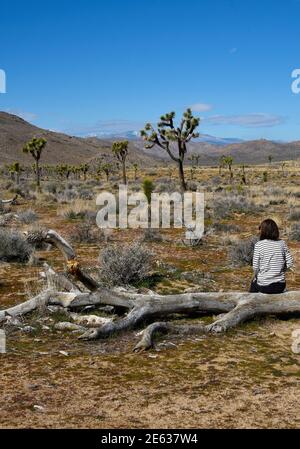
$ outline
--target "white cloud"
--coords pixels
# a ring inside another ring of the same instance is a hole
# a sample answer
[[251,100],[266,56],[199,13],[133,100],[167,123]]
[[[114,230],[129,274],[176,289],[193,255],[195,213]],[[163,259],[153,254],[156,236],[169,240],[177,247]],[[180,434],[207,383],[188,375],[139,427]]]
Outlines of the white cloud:
[[281,116],[264,113],[250,113],[252,114],[236,115],[217,115],[206,118],[203,118],[203,122],[205,121],[206,124],[215,125],[227,125],[245,127],[251,128],[252,127],[271,127],[280,125],[285,122],[285,118]]
[[190,106],[193,112],[205,112],[209,111],[214,107],[210,104],[202,103],[196,103]]
[[5,112],[12,114],[24,119],[25,120],[30,122],[35,120],[37,119],[37,115],[36,114],[31,112],[23,111],[16,109],[6,109]]
[[123,133],[131,131],[137,132],[145,126],[145,122],[141,122],[132,120],[101,120],[92,125],[73,124],[67,129],[64,132],[78,136],[93,136],[109,134],[114,134]]

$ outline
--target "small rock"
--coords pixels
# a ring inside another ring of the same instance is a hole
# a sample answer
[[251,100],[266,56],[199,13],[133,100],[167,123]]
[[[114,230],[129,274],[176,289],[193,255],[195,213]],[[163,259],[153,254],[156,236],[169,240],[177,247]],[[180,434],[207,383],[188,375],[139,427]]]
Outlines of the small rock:
[[300,339],[296,339],[293,343],[292,342],[291,349],[294,354],[300,354]]
[[34,405],[33,408],[39,411],[43,411],[46,409],[42,406],[38,405]]
[[23,331],[27,333],[31,333],[35,331],[35,328],[31,326],[24,326],[22,330]]
[[69,356],[69,353],[65,351],[59,351],[60,354],[65,356]]

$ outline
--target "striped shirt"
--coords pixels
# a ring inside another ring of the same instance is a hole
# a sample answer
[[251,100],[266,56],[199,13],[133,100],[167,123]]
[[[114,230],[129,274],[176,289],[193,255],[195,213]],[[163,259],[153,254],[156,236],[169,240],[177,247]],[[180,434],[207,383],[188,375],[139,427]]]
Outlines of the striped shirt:
[[272,284],[272,283],[285,282],[285,271],[293,266],[293,258],[286,244],[283,240],[274,241],[265,239],[260,241],[255,244],[253,260],[253,269],[257,278],[258,285],[266,286]]

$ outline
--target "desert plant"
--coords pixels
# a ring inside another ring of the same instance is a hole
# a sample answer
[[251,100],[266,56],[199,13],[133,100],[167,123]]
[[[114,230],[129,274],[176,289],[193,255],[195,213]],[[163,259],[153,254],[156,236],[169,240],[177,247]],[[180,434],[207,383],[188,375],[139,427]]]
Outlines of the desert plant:
[[230,176],[230,181],[232,181],[233,177],[232,164],[233,166],[233,157],[229,155],[227,156],[223,156],[223,162],[224,166],[228,168]]
[[300,224],[298,223],[293,225],[289,236],[292,240],[300,241]]
[[146,178],[147,179],[144,179],[142,186],[143,191],[147,199],[149,205],[150,203],[151,205],[151,196],[154,190],[154,185],[152,181],[150,179]]
[[16,230],[6,229],[0,229],[0,260],[8,262],[28,262],[30,257],[33,252],[33,248],[26,240],[25,236]]
[[[191,109],[187,109],[183,116],[180,126],[176,127],[174,123],[175,116],[175,112],[171,112],[161,116],[160,122],[157,125],[157,130],[149,123],[146,124],[144,129],[141,132],[141,137],[148,143],[144,146],[148,149],[152,149],[156,144],[158,146],[167,152],[171,159],[177,163],[180,181],[182,190],[186,192],[186,185],[184,171],[184,159],[187,152],[187,145],[191,140],[191,139],[199,137],[199,133],[195,132],[200,123],[200,119],[193,116]],[[177,157],[174,153],[172,149],[172,144],[177,144]]]
[[112,245],[103,250],[100,257],[101,267],[101,276],[104,282],[105,282],[109,285],[127,285],[140,282],[149,276],[152,265],[152,261],[153,255],[149,250],[140,243],[134,243],[123,246],[117,245]]
[[260,208],[252,202],[248,200],[245,196],[239,195],[226,195],[215,199],[213,206],[213,212],[215,218],[220,219],[228,218],[234,213],[252,213],[259,212]]
[[32,223],[38,220],[38,217],[36,213],[31,209],[28,209],[21,211],[18,213],[18,217],[21,222],[21,223],[28,224]]
[[26,144],[23,148],[23,152],[27,154],[31,154],[35,161],[35,162],[36,184],[38,189],[40,188],[40,170],[39,163],[43,149],[44,149],[47,143],[47,140],[43,138],[39,138],[33,137],[33,139]]
[[104,238],[102,234],[101,233],[100,229],[91,226],[90,222],[84,222],[79,224],[79,225],[72,229],[72,233],[69,238],[71,242],[78,243],[93,243],[100,242]]
[[255,245],[258,241],[258,237],[252,237],[245,240],[240,240],[233,243],[229,250],[229,256],[231,263],[235,266],[240,266],[251,265],[253,260],[254,248]]
[[288,219],[291,221],[299,221],[300,219],[300,209],[293,209],[295,210],[291,210],[289,214]]
[[123,182],[126,186],[127,183],[126,166],[126,160],[128,153],[128,146],[129,142],[127,141],[117,141],[119,142],[114,142],[112,147],[112,151],[114,155],[122,165],[123,181]]

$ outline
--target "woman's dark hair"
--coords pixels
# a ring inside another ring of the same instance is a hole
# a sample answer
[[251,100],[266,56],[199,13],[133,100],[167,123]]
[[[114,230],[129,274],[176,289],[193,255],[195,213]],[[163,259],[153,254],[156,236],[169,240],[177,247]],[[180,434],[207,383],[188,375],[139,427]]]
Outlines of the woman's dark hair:
[[267,240],[272,240],[276,241],[279,240],[279,229],[275,221],[271,219],[267,219],[263,221],[259,227],[260,233],[260,240],[269,239]]

